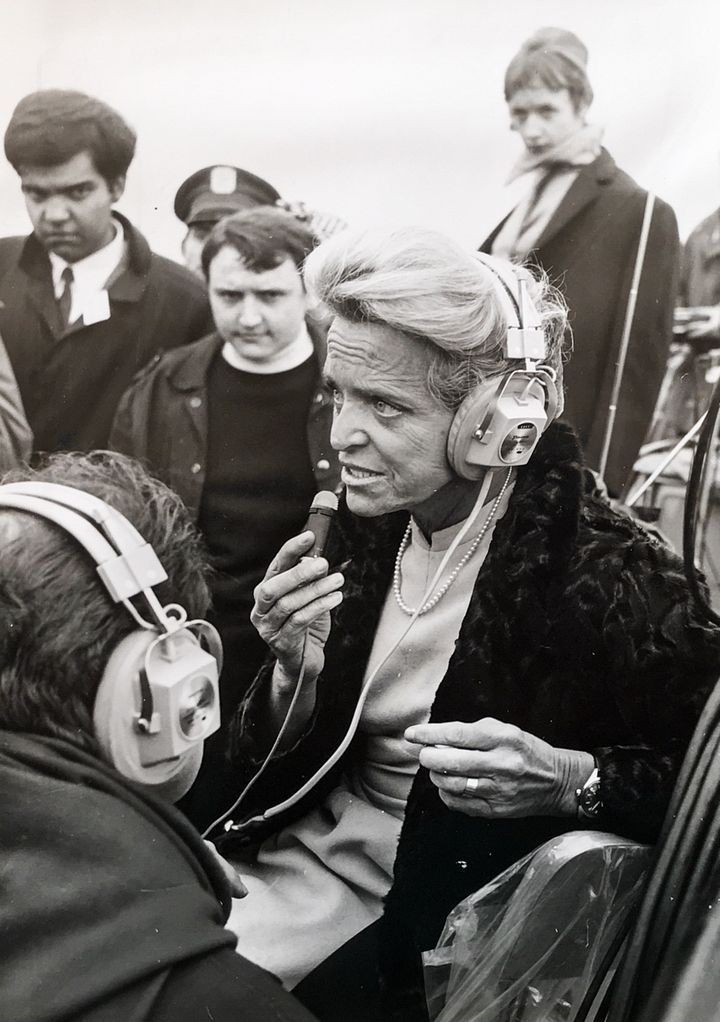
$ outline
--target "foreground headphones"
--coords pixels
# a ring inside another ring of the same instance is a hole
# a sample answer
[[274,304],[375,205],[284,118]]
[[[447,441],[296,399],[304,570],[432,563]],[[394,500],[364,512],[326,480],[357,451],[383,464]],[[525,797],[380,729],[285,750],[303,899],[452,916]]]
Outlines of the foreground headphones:
[[501,375],[479,384],[468,394],[456,411],[448,436],[447,449],[448,460],[456,473],[465,479],[479,479],[488,468],[520,466],[528,462],[543,432],[556,415],[559,403],[555,370],[541,363],[546,354],[544,333],[541,318],[527,291],[527,282],[515,274],[509,264],[481,253],[473,254],[491,273],[496,293],[508,322],[504,356],[517,365]]
[[[122,514],[98,498],[75,488],[50,483],[24,482],[0,486],[0,507],[31,513],[56,524],[74,538],[96,563],[99,577],[114,603],[122,603],[139,626],[117,645],[110,656],[96,695],[93,714],[95,733],[104,757],[127,778],[144,785],[163,797],[175,801],[189,789],[201,764],[204,739],[218,729],[220,723],[218,677],[222,662],[222,646],[216,630],[205,620],[188,621],[186,611],[177,604],[162,606],[152,588],[168,578],[153,549]],[[136,595],[144,598],[151,620],[145,620],[131,601]]]

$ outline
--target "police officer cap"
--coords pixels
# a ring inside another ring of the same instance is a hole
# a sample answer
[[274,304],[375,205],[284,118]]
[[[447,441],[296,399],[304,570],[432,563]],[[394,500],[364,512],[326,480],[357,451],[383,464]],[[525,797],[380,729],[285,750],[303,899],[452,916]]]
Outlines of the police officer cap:
[[189,226],[196,223],[214,223],[229,214],[262,205],[274,205],[280,196],[276,189],[263,179],[245,170],[229,165],[214,165],[197,171],[184,181],[176,193],[174,204],[174,211],[177,217]]

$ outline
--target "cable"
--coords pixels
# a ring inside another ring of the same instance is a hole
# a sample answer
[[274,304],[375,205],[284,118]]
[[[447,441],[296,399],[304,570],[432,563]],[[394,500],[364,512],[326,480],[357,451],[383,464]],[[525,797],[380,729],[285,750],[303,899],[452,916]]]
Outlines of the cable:
[[[608,1022],[626,1022],[637,1017],[658,976],[676,967],[684,934],[684,921],[697,919],[704,909],[707,900],[704,881],[718,855],[720,810],[720,685],[716,685],[710,695],[690,743],[666,816],[659,842],[656,862],[647,884],[638,915],[622,964],[614,979]],[[692,874],[699,868],[697,880]]]
[[[717,857],[718,817],[720,813],[717,761],[720,753],[719,731],[717,727],[709,748],[710,769],[702,777],[702,769],[689,791],[693,805],[690,811],[679,816],[660,851],[658,861],[646,889],[636,927],[621,969],[618,975],[609,1017],[614,1022],[637,1018],[637,1012],[646,1004],[658,977],[668,972],[676,972],[688,922],[694,924],[702,918],[712,898],[706,894],[706,871],[696,865],[705,852],[705,864],[710,870]],[[694,874],[699,867],[702,871],[695,880]]]
[[[485,503],[495,473],[491,470],[486,473],[472,510],[443,557],[438,568],[405,628],[399,637],[372,670],[361,690],[348,730],[337,749],[314,774],[291,796],[274,806],[234,827],[238,831],[269,819],[285,811],[303,799],[336,764],[347,750],[358,728],[363,708],[371,687],[380,670],[399,647],[419,616],[427,600],[433,593],[454,553],[474,524]],[[230,810],[225,813],[206,830],[204,837],[221,822],[231,816],[264,771],[278,746],[280,737],[285,730],[299,693],[305,667],[303,646],[303,661],[300,678],[278,736],[261,766]],[[512,478],[513,470],[509,469],[493,506],[498,506]]]
[[203,839],[207,839],[213,831],[227,820],[232,817],[264,772],[278,749],[286,732],[299,697],[304,679],[306,667],[306,662],[305,658],[307,641],[307,630],[304,635],[301,656],[301,665],[295,688],[284,719],[273,743],[263,762],[257,771],[250,779],[233,804],[206,828],[202,834]]
[[699,497],[705,480],[710,449],[715,435],[717,422],[720,411],[720,381],[715,385],[710,401],[706,418],[698,442],[692,466],[685,504],[683,526],[683,555],[685,572],[693,599],[705,618],[715,624],[720,624],[720,617],[711,608],[702,591],[698,578],[695,560],[695,548],[698,520]]
[[[719,892],[708,889],[720,851],[720,684],[717,684],[708,698],[688,748],[668,809],[660,836],[655,864],[647,883],[634,926],[621,964],[611,984],[607,1022],[629,1022],[641,1017],[659,977],[675,974],[687,959],[688,926],[695,926]],[[698,512],[720,409],[720,383],[714,387],[694,456],[686,498],[683,527],[683,561],[692,598],[701,616],[710,624],[720,624],[720,618],[709,605],[699,581],[695,558]]]

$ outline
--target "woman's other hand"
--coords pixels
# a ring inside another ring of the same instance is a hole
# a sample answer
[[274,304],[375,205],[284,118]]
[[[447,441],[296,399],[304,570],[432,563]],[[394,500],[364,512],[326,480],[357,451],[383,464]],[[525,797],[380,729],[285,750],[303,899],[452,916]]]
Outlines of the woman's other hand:
[[586,752],[556,748],[513,725],[489,717],[475,722],[430,723],[407,728],[405,739],[420,746],[419,758],[421,765],[426,768],[442,799],[448,807],[470,815],[491,818],[507,818],[543,815],[577,815],[576,790],[586,782],[594,767],[593,756]]
[[309,681],[320,675],[324,661],[324,647],[330,631],[330,611],[342,601],[343,575],[338,572],[328,575],[328,562],[323,558],[311,558],[303,556],[312,548],[314,540],[313,533],[308,531],[287,541],[281,548],[254,592],[255,602],[249,618],[276,658],[279,670],[279,682],[284,675],[290,685],[295,683],[300,671],[304,652],[305,674]]

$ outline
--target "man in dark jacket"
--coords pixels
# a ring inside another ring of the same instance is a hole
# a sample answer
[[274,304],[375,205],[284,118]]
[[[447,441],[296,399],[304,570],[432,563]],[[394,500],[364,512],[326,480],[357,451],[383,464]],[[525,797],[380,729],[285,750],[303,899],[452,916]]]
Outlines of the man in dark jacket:
[[[134,693],[138,682],[132,660],[117,653],[138,631],[128,610],[112,599],[97,569],[96,554],[108,540],[88,519],[36,494],[33,514],[7,505],[9,487],[0,488],[0,531],[4,552],[0,568],[0,674],[0,829],[2,952],[0,956],[0,1001],[3,1017],[14,1022],[128,1022],[194,1022],[206,1018],[221,1022],[310,1022],[310,1018],[269,975],[235,954],[233,935],[225,928],[231,893],[221,861],[180,814],[148,784],[153,773],[128,768],[136,732],[128,730],[119,744],[105,740],[113,699],[103,708],[97,692]],[[105,454],[57,454],[40,473],[17,472],[13,480],[71,487],[71,502],[100,498],[104,522],[119,522],[112,512],[120,510],[158,557],[168,576],[155,590],[158,601],[182,604],[191,619],[203,616],[209,599],[198,540],[177,497],[128,458]],[[38,504],[91,536],[86,549],[65,530],[35,514]],[[147,557],[148,546],[137,547],[126,523],[115,567],[128,565],[127,554]],[[159,714],[161,732],[168,722],[163,709]],[[138,594],[144,614],[150,610]]]
[[716,209],[695,227],[686,241],[683,252],[679,299],[680,308],[676,313],[677,325],[682,325],[684,337],[708,347],[717,347],[720,343],[720,209]]
[[187,270],[152,252],[142,234],[112,208],[123,194],[126,173],[134,154],[135,134],[115,111],[99,101],[76,91],[48,90],[27,95],[16,107],[5,135],[5,154],[19,175],[33,230],[31,236],[0,239],[0,327],[33,433],[35,451],[105,448],[118,400],[136,372],[158,351],[190,342],[208,331],[210,319],[203,287]]
[[[586,71],[587,51],[576,35],[559,29],[542,29],[525,42],[506,71],[505,92],[513,128],[521,135],[526,149],[510,178],[527,180],[527,195],[491,233],[480,249],[505,257],[530,260],[540,265],[562,291],[568,304],[574,349],[564,371],[566,391],[565,417],[578,432],[589,466],[598,470],[602,455],[615,376],[648,193],[618,167],[600,143],[600,133],[584,120],[593,95]],[[670,342],[679,258],[679,240],[675,214],[665,202],[655,200],[605,477],[610,492],[621,494],[649,425],[663,375]]]
[[[249,622],[254,590],[278,546],[302,527],[316,489],[334,490],[339,480],[337,457],[329,442],[333,402],[319,379],[325,355],[323,332],[310,321],[300,267],[315,243],[311,231],[288,212],[266,207],[229,216],[213,229],[202,255],[217,332],[193,344],[169,353],[143,371],[121,401],[111,438],[112,447],[139,458],[181,495],[204,535],[215,573],[212,584],[215,623],[224,641],[225,665],[221,682],[222,715],[229,720],[265,656],[265,646]],[[212,822],[237,793],[231,780],[224,786],[224,730],[208,742],[200,778],[183,808],[198,826]]]
[[16,380],[4,345],[0,337],[0,472],[4,472],[29,459],[32,447],[32,436],[23,407]]

